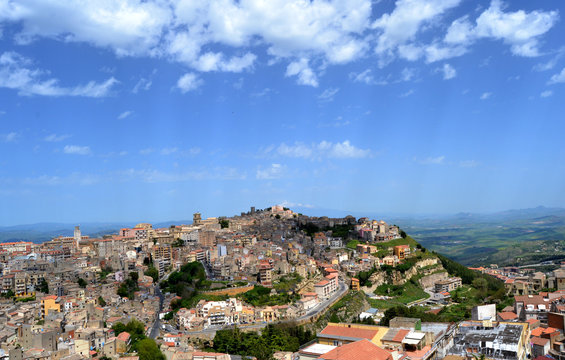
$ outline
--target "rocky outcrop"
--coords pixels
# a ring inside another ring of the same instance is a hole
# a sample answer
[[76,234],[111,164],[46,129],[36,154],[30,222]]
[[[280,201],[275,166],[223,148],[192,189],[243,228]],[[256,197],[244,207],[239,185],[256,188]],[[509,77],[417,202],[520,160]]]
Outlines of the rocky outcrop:
[[427,289],[425,288],[433,287],[435,283],[441,280],[447,279],[449,274],[445,271],[441,271],[443,272],[439,272],[429,275],[427,275],[423,277],[419,280],[419,282],[422,288]]
[[[403,285],[413,277],[417,275],[422,273],[421,270],[423,268],[435,265],[440,265],[429,270],[435,272],[441,269],[440,261],[436,258],[427,258],[416,262],[414,266],[404,272],[398,271],[392,271],[390,275],[383,271],[378,271],[371,276],[369,280],[373,285],[365,291],[372,292],[379,286],[385,284],[399,285]],[[429,271],[425,271],[425,273]]]

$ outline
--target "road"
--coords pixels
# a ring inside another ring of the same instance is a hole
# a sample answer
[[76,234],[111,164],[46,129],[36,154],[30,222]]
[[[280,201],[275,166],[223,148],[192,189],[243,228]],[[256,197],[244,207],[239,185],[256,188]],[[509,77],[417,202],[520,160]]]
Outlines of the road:
[[164,299],[164,296],[160,290],[158,282],[155,286],[155,293],[159,298],[159,307],[158,312],[157,312],[155,321],[150,329],[149,336],[150,338],[154,339],[158,337],[160,333],[160,328],[161,324],[159,316],[161,311],[162,311]]
[[304,315],[298,318],[292,320],[297,320],[299,321],[306,320],[315,316],[319,314],[320,312],[325,311],[328,306],[336,300],[344,296],[348,289],[348,286],[343,282],[339,282],[339,287],[337,291],[327,300],[323,301]]
[[[307,320],[319,314],[327,309],[329,305],[346,294],[348,290],[348,286],[343,282],[339,282],[339,287],[337,291],[328,299],[319,303],[319,304],[304,315],[298,318],[289,319],[281,322],[285,322],[300,321]],[[212,335],[219,330],[232,328],[235,326],[214,326],[202,330],[196,331],[187,331],[188,334],[193,335]],[[237,325],[238,329],[253,330],[258,330],[265,327],[269,324],[265,322],[262,323],[245,325]]]

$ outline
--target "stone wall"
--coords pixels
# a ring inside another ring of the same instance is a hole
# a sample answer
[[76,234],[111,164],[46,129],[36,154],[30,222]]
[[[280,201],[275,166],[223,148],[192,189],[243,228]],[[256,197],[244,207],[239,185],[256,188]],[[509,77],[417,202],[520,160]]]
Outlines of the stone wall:
[[246,285],[248,286],[235,287],[216,290],[204,291],[203,290],[202,294],[209,295],[225,295],[232,296],[243,293],[247,292],[254,289],[254,285]]

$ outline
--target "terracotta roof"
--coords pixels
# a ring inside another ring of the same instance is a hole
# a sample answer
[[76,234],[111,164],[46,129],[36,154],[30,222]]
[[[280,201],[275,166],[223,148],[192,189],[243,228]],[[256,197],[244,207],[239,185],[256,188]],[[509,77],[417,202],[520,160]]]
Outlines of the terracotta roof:
[[131,337],[129,333],[124,331],[124,332],[121,333],[116,337],[120,340],[126,342],[128,342],[130,338]]
[[530,341],[533,345],[544,346],[550,341],[550,340],[546,338],[536,337],[532,337],[531,336]]
[[365,328],[351,327],[337,326],[333,324],[328,324],[321,332],[320,334],[328,336],[337,336],[350,338],[363,339],[367,339],[372,340],[376,336],[378,332],[378,327],[374,330]]
[[537,328],[531,331],[531,336],[534,337],[538,337],[542,335],[544,329],[542,328]]
[[384,360],[393,360],[392,354],[387,351],[374,344],[368,340],[364,339],[338,347],[320,356],[318,359],[333,360],[357,360],[361,359]]
[[513,312],[499,312],[498,315],[499,318],[503,320],[512,320],[517,318],[519,316]]
[[411,330],[404,329],[400,329],[397,333],[392,340],[394,342],[402,342],[402,341],[410,331]]

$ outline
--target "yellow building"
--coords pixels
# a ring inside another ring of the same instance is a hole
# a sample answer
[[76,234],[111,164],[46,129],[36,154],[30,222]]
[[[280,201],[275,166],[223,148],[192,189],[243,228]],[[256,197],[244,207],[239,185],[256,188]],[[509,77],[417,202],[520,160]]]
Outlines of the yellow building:
[[360,289],[360,281],[356,278],[351,278],[351,284],[350,288],[355,291],[359,291]]
[[41,303],[41,311],[42,319],[44,319],[49,313],[54,311],[57,312],[61,312],[61,305],[56,302],[58,296],[52,295],[48,296],[46,296],[42,298]]

